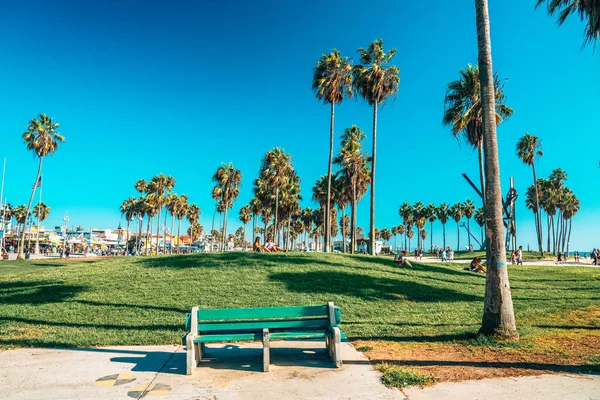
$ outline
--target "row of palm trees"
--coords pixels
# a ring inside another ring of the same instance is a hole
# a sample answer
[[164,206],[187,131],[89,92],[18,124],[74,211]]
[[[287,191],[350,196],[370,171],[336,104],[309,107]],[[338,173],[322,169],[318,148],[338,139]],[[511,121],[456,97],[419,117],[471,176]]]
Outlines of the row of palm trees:
[[3,223],[12,223],[13,219],[17,222],[17,232],[23,234],[26,230],[26,225],[32,214],[35,218],[37,223],[37,233],[36,246],[39,245],[39,228],[41,223],[48,218],[51,209],[45,202],[40,202],[34,206],[31,212],[27,212],[27,205],[25,204],[17,206],[13,206],[9,203],[3,208],[4,218]]
[[[175,178],[161,174],[155,176],[149,181],[142,179],[135,182],[135,190],[139,193],[139,197],[130,197],[121,203],[120,210],[127,222],[127,246],[129,251],[130,246],[129,230],[130,222],[137,218],[138,222],[138,240],[142,235],[144,217],[147,223],[146,236],[146,244],[143,249],[145,254],[151,253],[152,231],[154,223],[156,222],[156,233],[157,241],[156,252],[159,253],[159,242],[161,223],[161,217],[164,211],[163,227],[165,239],[163,243],[163,253],[167,253],[166,243],[167,223],[168,214],[171,216],[171,236],[173,236],[175,220],[178,219],[177,238],[181,239],[181,221],[186,217],[190,224],[187,232],[193,242],[198,240],[203,231],[202,225],[199,224],[200,208],[194,203],[189,203],[187,195],[183,194],[179,196],[173,192],[176,182]],[[180,252],[181,240],[178,240],[177,252]],[[136,247],[136,253],[140,251],[138,242]],[[174,246],[170,246],[170,253],[173,253]]]
[[430,248],[433,247],[432,237],[433,229],[433,223],[437,220],[441,223],[443,232],[443,247],[446,247],[446,224],[450,218],[454,220],[457,226],[457,249],[460,249],[460,230],[462,218],[466,218],[467,222],[468,239],[467,244],[471,247],[470,221],[472,217],[481,228],[485,223],[483,207],[477,208],[472,200],[468,199],[463,203],[458,202],[451,206],[443,203],[438,206],[431,203],[426,206],[421,202],[417,202],[412,205],[406,202],[399,207],[399,215],[402,219],[402,223],[393,227],[391,231],[393,236],[398,235],[404,235],[404,249],[410,249],[410,240],[414,235],[413,227],[417,227],[417,237],[418,239],[417,248],[425,248],[424,241],[428,234],[425,228],[427,221],[430,225]]
[[[369,104],[373,109],[372,153],[370,159],[370,191],[371,195],[370,212],[370,228],[369,233],[370,243],[374,243],[375,223],[375,183],[377,144],[377,119],[379,106],[385,103],[389,98],[397,93],[399,82],[399,70],[396,66],[388,65],[396,53],[396,49],[392,49],[385,53],[383,46],[383,41],[379,39],[369,44],[367,48],[358,48],[360,64],[353,66],[348,57],[343,57],[338,50],[334,49],[331,53],[323,54],[317,62],[313,76],[312,87],[318,99],[331,106],[330,121],[328,172],[326,177],[325,220],[325,252],[330,251],[330,244],[332,216],[332,166],[333,162],[335,105],[340,103],[346,98],[352,98],[355,92]],[[375,254],[375,247],[370,245],[370,253]]]

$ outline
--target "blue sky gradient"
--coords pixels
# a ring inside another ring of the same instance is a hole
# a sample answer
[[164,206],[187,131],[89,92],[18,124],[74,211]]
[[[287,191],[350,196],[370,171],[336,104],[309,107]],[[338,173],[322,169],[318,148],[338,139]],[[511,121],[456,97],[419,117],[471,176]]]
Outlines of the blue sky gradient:
[[[227,0],[219,2],[95,1],[26,1],[5,3],[0,28],[2,44],[0,115],[3,121],[0,157],[7,157],[5,196],[12,205],[27,203],[37,164],[20,139],[28,121],[42,112],[54,117],[68,141],[44,165],[44,201],[53,208],[46,226],[59,225],[67,209],[73,225],[116,228],[121,218],[117,209],[124,198],[135,194],[133,182],[162,172],[177,178],[176,193],[185,193],[202,208],[201,223],[209,229],[213,208],[211,176],[221,162],[231,162],[243,172],[243,185],[233,213],[249,201],[261,158],[266,151],[278,145],[291,154],[302,181],[303,206],[317,206],[311,199],[312,184],[327,171],[329,107],[317,102],[310,88],[313,68],[321,54],[336,48],[356,62],[356,49],[382,37],[386,49],[395,47],[398,52],[392,62],[400,68],[400,88],[397,98],[384,106],[379,115],[376,226],[389,228],[399,223],[398,208],[402,202],[453,203],[477,197],[461,176],[464,171],[477,181],[477,153],[458,143],[441,124],[446,83],[458,78],[458,70],[477,61],[474,1],[430,2],[377,1],[376,5],[360,1],[252,2]],[[587,250],[600,246],[598,231],[600,223],[598,92],[600,88],[600,59],[591,46],[582,50],[583,24],[573,18],[561,27],[541,9],[535,10],[535,0],[509,0],[490,3],[494,69],[509,79],[505,84],[506,102],[515,109],[514,117],[498,128],[503,193],[507,191],[510,177],[514,175],[519,196],[517,213],[520,244],[535,246],[532,215],[524,206],[525,191],[532,181],[531,171],[515,157],[515,143],[526,132],[542,137],[544,153],[537,166],[538,177],[546,177],[556,166],[568,171],[568,185],[580,199],[582,210],[574,219],[571,248]],[[336,109],[336,138],[352,123],[362,127],[371,141],[372,111],[362,100],[347,100]],[[368,194],[358,206],[359,226],[368,227]],[[456,243],[454,222],[448,223],[448,244]],[[441,245],[440,227],[435,225],[433,242]]]

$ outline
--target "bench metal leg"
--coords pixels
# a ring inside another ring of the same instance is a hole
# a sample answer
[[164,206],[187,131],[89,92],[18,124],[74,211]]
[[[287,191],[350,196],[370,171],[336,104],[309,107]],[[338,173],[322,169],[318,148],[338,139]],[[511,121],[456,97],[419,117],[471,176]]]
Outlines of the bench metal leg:
[[263,343],[263,371],[265,372],[269,372],[270,362],[270,345],[269,330],[267,329],[263,329],[262,341]]
[[335,367],[339,369],[342,365],[341,348],[341,333],[339,327],[332,327],[333,337],[329,338],[329,350]]

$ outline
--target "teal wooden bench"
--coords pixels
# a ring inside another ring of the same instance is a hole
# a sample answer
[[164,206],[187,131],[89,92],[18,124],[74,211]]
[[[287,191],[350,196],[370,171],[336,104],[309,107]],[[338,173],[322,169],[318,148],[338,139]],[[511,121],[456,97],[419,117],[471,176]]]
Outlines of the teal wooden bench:
[[205,343],[247,341],[262,341],[263,347],[263,371],[268,372],[270,363],[270,340],[303,339],[325,339],[326,347],[337,369],[342,366],[340,344],[342,335],[338,326],[341,321],[340,309],[330,302],[326,305],[317,306],[268,307],[262,308],[243,308],[201,309],[193,307],[190,314],[186,314],[186,334],[183,339],[186,347],[186,372],[189,376],[195,371],[205,351]]

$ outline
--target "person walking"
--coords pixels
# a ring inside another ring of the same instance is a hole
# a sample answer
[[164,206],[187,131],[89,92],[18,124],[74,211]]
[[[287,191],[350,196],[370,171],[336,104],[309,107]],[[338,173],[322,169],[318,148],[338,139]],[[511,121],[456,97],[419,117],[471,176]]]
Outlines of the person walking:
[[522,255],[523,249],[522,245],[521,247],[520,245],[518,249],[516,252],[515,256],[517,265],[523,265]]

